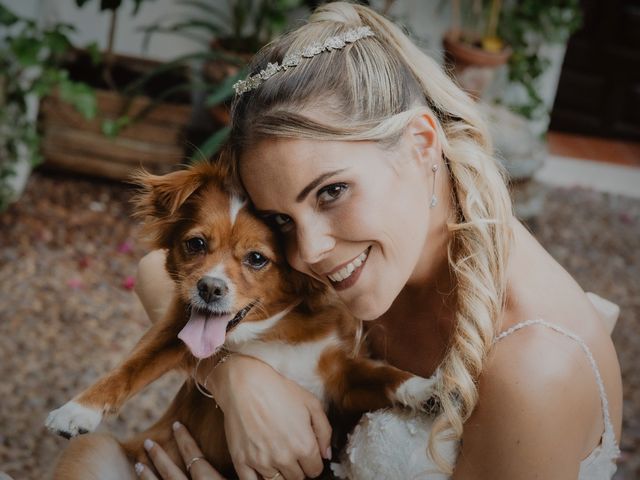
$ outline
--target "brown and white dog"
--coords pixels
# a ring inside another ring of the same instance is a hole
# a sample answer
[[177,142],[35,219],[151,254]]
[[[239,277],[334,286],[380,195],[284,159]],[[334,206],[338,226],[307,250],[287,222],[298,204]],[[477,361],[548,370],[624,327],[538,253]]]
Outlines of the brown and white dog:
[[[188,169],[163,176],[140,175],[138,180],[143,190],[137,201],[137,214],[146,219],[144,230],[151,236],[154,248],[167,249],[166,269],[175,283],[175,295],[165,317],[149,329],[121,365],[57,410],[52,411],[46,421],[48,429],[66,437],[94,431],[104,415],[117,412],[128,399],[168,371],[178,368],[192,374],[198,359],[203,359],[202,371],[210,370],[219,359],[223,350],[256,357],[316,395],[324,405],[346,413],[361,413],[398,403],[419,410],[431,396],[432,382],[357,353],[358,320],[352,317],[328,290],[288,267],[273,232],[252,213],[222,167],[202,163]],[[190,378],[185,383],[164,416],[146,432],[119,445],[130,460],[148,462],[142,440],[149,437],[166,449],[176,463],[185,469],[172,435],[171,426],[176,419],[186,426],[202,448],[207,459],[224,475],[233,476],[234,472],[225,437],[222,412],[207,398],[200,393],[194,380]],[[86,469],[73,469],[73,458],[63,458],[56,478],[104,478],[101,474],[91,477]]]

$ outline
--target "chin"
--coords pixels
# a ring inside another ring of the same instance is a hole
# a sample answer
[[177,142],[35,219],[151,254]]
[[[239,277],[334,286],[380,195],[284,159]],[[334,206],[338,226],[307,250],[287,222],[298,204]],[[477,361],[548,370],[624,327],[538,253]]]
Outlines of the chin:
[[363,298],[350,302],[345,302],[345,304],[351,314],[355,317],[363,321],[372,321],[377,319],[385,313],[390,308],[391,302],[387,305],[369,298]]

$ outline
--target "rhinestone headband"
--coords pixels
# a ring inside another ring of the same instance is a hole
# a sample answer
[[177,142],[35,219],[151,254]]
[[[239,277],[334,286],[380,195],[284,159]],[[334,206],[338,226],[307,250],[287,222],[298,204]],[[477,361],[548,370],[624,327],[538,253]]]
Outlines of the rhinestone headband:
[[370,27],[363,26],[349,30],[342,34],[327,38],[324,43],[316,42],[298,51],[286,55],[281,64],[277,63],[268,63],[266,68],[257,73],[235,83],[233,87],[237,95],[241,95],[256,88],[275,74],[283,70],[297,66],[301,62],[302,58],[311,58],[323,52],[328,51],[341,49],[345,47],[348,43],[352,43],[360,39],[375,36]]

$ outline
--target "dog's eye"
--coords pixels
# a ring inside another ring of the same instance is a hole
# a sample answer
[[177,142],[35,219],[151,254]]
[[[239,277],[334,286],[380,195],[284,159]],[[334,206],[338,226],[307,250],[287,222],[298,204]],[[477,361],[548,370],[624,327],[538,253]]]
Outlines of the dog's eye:
[[205,240],[200,237],[194,237],[186,240],[185,243],[185,250],[190,254],[197,254],[205,252],[207,247]]
[[253,251],[246,255],[244,262],[247,265],[257,270],[261,269],[267,265],[269,261],[269,259],[260,253]]

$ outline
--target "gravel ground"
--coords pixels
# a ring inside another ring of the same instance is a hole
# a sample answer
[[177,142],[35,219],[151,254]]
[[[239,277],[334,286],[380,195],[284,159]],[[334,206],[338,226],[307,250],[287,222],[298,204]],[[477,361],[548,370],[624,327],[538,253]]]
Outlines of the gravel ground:
[[[34,173],[22,200],[0,216],[0,379],[0,468],[18,480],[45,478],[66,441],[47,432],[42,425],[48,411],[62,404],[118,362],[148,326],[143,310],[132,291],[136,263],[145,251],[136,241],[136,225],[130,218],[130,191],[124,185],[77,178],[64,174]],[[548,191],[546,207],[537,224],[537,236],[554,257],[573,274],[585,289],[595,292],[619,304],[623,311],[613,335],[622,367],[625,393],[623,452],[616,480],[640,478],[640,370],[636,367],[640,352],[640,201],[581,189],[553,189]],[[106,422],[105,428],[121,435],[140,430],[150,423],[174,394],[180,382],[178,374],[160,380],[127,405],[121,415]]]

